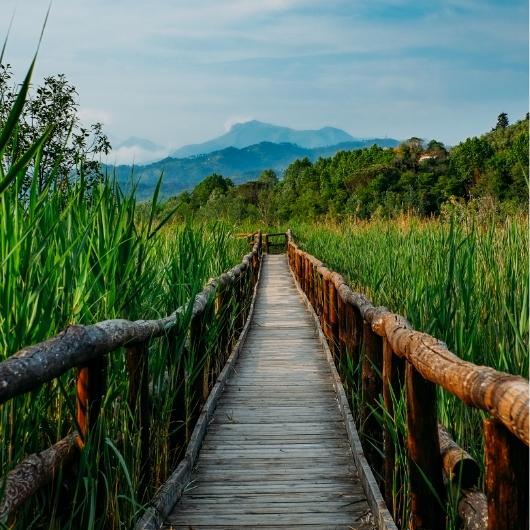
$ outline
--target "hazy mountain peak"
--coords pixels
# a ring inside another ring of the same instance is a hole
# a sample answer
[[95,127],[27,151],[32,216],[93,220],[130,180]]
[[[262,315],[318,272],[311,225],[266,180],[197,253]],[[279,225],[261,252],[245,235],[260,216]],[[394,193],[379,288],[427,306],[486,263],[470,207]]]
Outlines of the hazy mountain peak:
[[141,164],[155,161],[167,156],[168,152],[167,148],[159,145],[147,139],[131,136],[124,141],[114,144],[108,159],[117,164]]
[[235,130],[245,129],[246,128],[260,126],[270,126],[270,124],[267,124],[258,120],[252,119],[254,120],[247,120],[249,121],[235,123],[230,127],[229,132]]
[[263,142],[282,143],[288,143],[295,144],[301,147],[310,149],[334,145],[355,140],[351,135],[340,129],[332,127],[326,127],[316,130],[299,130],[267,123],[255,119],[245,122],[233,124],[228,132],[218,137],[203,143],[185,146],[173,152],[172,156],[180,158],[209,153],[230,147],[242,148]]

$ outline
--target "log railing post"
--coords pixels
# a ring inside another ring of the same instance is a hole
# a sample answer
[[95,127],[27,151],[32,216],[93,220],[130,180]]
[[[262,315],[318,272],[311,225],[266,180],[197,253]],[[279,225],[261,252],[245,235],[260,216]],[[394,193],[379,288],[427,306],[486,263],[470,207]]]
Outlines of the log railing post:
[[383,341],[383,368],[382,372],[383,386],[383,395],[386,414],[383,431],[384,459],[383,485],[382,489],[386,503],[395,520],[399,525],[404,501],[402,493],[402,477],[397,475],[395,445],[395,439],[398,445],[404,446],[404,441],[401,433],[391,431],[397,429],[396,413],[393,405],[400,400],[405,374],[405,361],[395,355],[386,337]]
[[321,326],[323,331],[329,346],[331,342],[330,337],[329,312],[329,281],[327,276],[322,275],[322,293],[321,297],[322,301],[322,305]]
[[140,499],[145,500],[149,485],[151,473],[150,452],[150,417],[149,394],[148,349],[148,341],[133,343],[126,347],[126,357],[129,382],[128,402],[133,418],[134,424],[138,431],[140,440],[140,471],[139,490],[138,492]]
[[307,273],[308,275],[308,294],[310,302],[316,312],[316,289],[315,272],[314,268],[313,263],[309,258],[307,258],[308,262],[308,269]]
[[107,360],[105,356],[100,356],[79,369],[77,376],[76,387],[76,419],[80,436],[76,438],[77,443],[82,447],[85,443],[91,429],[93,429],[99,415],[106,385],[106,370]]
[[380,454],[383,446],[382,430],[374,411],[378,409],[382,393],[382,383],[381,376],[383,361],[383,351],[382,338],[374,333],[369,323],[365,322],[363,326],[363,343],[361,391],[360,418],[363,447],[369,462],[377,474],[381,475],[382,465]]
[[[170,417],[168,441],[169,449],[169,464],[170,468],[175,467],[179,460],[185,444],[185,375],[184,368],[185,348],[178,352],[178,347],[177,336],[184,333],[182,330],[173,328],[168,335],[168,353],[172,363],[174,363],[174,377],[177,385],[173,396]],[[182,323],[178,320],[177,324],[180,329]]]
[[239,335],[244,327],[245,317],[245,271],[240,270],[234,285],[236,294],[236,303],[238,308],[238,312],[236,322],[236,334]]
[[315,293],[316,299],[315,301],[317,309],[318,309],[317,314],[321,317],[323,310],[323,294],[324,282],[323,277],[319,270],[318,266],[314,266],[315,289]]
[[300,254],[298,254],[298,271],[297,278],[298,276],[298,281],[302,287],[303,290],[303,256]]
[[328,331],[330,348],[334,356],[336,362],[338,363],[339,359],[338,330],[337,301],[337,292],[333,280],[329,277],[328,284]]
[[300,268],[299,271],[298,280],[302,290],[303,291],[305,292],[306,287],[305,282],[305,270],[304,272],[305,266],[305,262],[304,257],[303,255],[299,255]]
[[444,512],[445,498],[445,491],[443,483],[442,468],[438,432],[436,389],[434,384],[424,379],[411,364],[407,362],[406,369],[407,418],[407,442],[409,465],[411,508],[411,517],[410,526],[411,530],[427,529],[432,530],[445,530],[445,516]]
[[485,483],[488,508],[488,530],[525,530],[529,528],[529,510],[528,497],[529,493],[528,474],[529,459],[528,446],[518,439],[496,419],[486,419],[484,423],[485,457]]
[[[192,317],[190,325],[190,361],[187,368],[194,371],[186,373],[187,384],[186,423],[186,442],[189,442],[193,430],[193,426],[199,414],[201,404],[204,399],[203,393],[204,373],[204,368],[207,364],[207,348],[205,332],[205,307],[195,313]],[[241,314],[240,308],[239,314]]]
[[312,265],[307,255],[308,254],[304,254],[304,265],[305,287],[305,292],[311,304],[312,304],[312,288],[311,277]]
[[[217,360],[217,356],[214,356],[215,348],[209,347],[208,351],[206,351],[206,342],[205,337],[202,338],[203,343],[202,348],[204,352],[204,360],[202,368],[202,385],[201,394],[202,402],[205,402],[215,381],[215,373],[214,375],[215,365],[214,360]],[[201,333],[203,337],[206,333],[205,324],[206,322],[210,323],[214,321],[215,315],[215,299],[214,299],[206,304],[201,321]]]
[[337,310],[338,344],[338,351],[339,359],[342,360],[346,352],[346,305],[342,297],[337,290]]
[[227,287],[225,284],[221,284],[218,289],[214,304],[214,311],[217,327],[219,331],[218,346],[219,353],[222,359],[222,363],[225,363],[229,353],[229,347],[230,337],[228,319],[229,318],[227,308]]

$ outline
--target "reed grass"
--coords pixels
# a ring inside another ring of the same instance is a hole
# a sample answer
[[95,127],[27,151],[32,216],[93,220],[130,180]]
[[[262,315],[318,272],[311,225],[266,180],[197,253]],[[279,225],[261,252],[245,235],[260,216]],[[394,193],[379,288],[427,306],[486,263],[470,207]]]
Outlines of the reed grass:
[[[123,352],[108,354],[107,387],[99,419],[73,465],[64,468],[49,487],[42,490],[24,505],[12,520],[0,522],[1,528],[61,528],[70,529],[129,528],[143,508],[143,502],[166,477],[178,459],[179,453],[168,455],[168,437],[189,427],[196,411],[187,408],[184,420],[176,424],[171,417],[176,395],[182,395],[183,400],[196,403],[192,382],[198,378],[206,358],[190,355],[186,340],[191,316],[191,302],[207,280],[237,263],[247,250],[245,243],[232,237],[231,227],[220,224],[172,223],[168,216],[157,220],[157,191],[146,215],[138,215],[134,191],[124,196],[111,178],[105,178],[88,191],[81,167],[77,168],[79,176],[66,190],[55,185],[57,180],[52,171],[45,189],[39,190],[37,180],[42,149],[49,137],[49,130],[16,161],[6,155],[7,145],[18,133],[17,119],[22,110],[31,75],[30,70],[9,119],[0,132],[0,361],[24,347],[49,338],[70,324],[87,324],[110,318],[147,319],[168,315],[183,304],[186,308],[175,331],[149,345],[149,352],[152,480],[145,498],[138,497],[141,464],[139,439],[133,413],[127,404],[128,382]],[[73,371],[32,392],[0,405],[0,473],[2,477],[28,455],[45,449],[77,428],[75,421],[75,375]],[[207,333],[207,350],[214,356],[219,329],[213,322]]]
[[[303,248],[326,263],[328,267],[343,274],[353,290],[366,294],[372,301],[406,317],[415,329],[426,332],[445,342],[452,351],[462,358],[479,365],[487,365],[501,371],[528,377],[529,319],[528,219],[522,215],[503,219],[480,217],[472,214],[457,218],[425,220],[407,216],[393,221],[326,223],[318,225],[303,224],[293,227],[295,238]],[[438,389],[439,421],[446,425],[457,442],[472,454],[479,463],[483,463],[483,440],[479,434],[484,413],[466,406],[447,392]],[[407,502],[407,460],[401,440],[406,439],[406,416],[403,395],[395,397],[396,421],[386,413],[383,403],[373,412],[381,424],[386,426],[396,442],[396,476],[400,477],[393,494],[397,507],[398,520],[405,528],[409,513]],[[359,367],[349,364],[340,371],[350,392],[354,411],[358,409],[360,378]],[[447,502],[448,528],[458,528],[456,504],[459,492],[452,490]]]

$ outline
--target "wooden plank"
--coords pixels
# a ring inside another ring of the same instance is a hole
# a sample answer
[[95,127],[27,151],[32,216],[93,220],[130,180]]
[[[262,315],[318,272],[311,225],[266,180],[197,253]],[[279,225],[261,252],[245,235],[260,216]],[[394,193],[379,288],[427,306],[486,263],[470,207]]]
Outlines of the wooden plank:
[[309,513],[305,512],[300,513],[294,512],[283,514],[243,514],[221,515],[204,513],[191,515],[184,512],[173,514],[168,518],[168,522],[171,526],[182,524],[186,528],[202,525],[209,527],[221,524],[227,524],[240,526],[242,524],[253,527],[280,523],[284,525],[305,524],[330,525],[333,529],[337,524],[350,525],[356,521],[361,521],[367,514],[368,510],[365,510],[355,518],[349,513],[322,513],[315,510]]
[[324,479],[319,481],[307,480],[289,480],[259,483],[227,484],[223,482],[216,482],[212,481],[202,482],[191,482],[186,489],[187,495],[201,495],[220,496],[226,498],[232,495],[252,495],[256,494],[265,495],[284,495],[299,493],[307,493],[311,495],[332,495],[334,496],[346,494],[349,492],[363,492],[362,487],[352,483],[350,479]]
[[166,522],[172,528],[222,527],[263,528],[271,527],[368,528],[369,508],[353,461],[351,449],[335,392],[329,366],[319,341],[318,331],[293,282],[284,256],[267,256],[262,271],[253,317],[244,346],[210,424],[190,484]]
[[260,515],[269,514],[273,515],[299,513],[329,513],[334,514],[338,511],[345,514],[351,514],[354,516],[358,509],[358,504],[362,504],[362,508],[367,509],[366,500],[364,497],[358,498],[353,497],[336,499],[334,500],[330,498],[319,501],[308,501],[304,502],[299,500],[296,502],[271,502],[266,499],[261,499],[257,502],[249,502],[248,499],[237,499],[236,503],[224,502],[210,502],[204,499],[190,499],[186,497],[181,504],[181,509],[190,515],[206,513],[221,515],[232,515],[241,514],[245,516],[250,515]]
[[[280,529],[299,530],[308,530],[317,529],[322,530],[322,525],[317,524],[315,525],[311,524],[295,525],[289,523],[285,524],[278,522],[273,526],[265,525],[244,525],[238,524],[236,528],[232,525],[215,525],[209,524],[206,526],[194,524],[193,529],[207,529],[224,530],[245,529],[252,530],[258,528],[261,530],[276,530]],[[356,524],[355,529],[358,530],[373,530],[374,526],[369,523],[362,523],[360,524]],[[181,525],[172,525],[163,527],[168,530],[189,530],[189,525],[179,526]],[[352,526],[348,524],[342,525],[335,525],[332,526],[333,530],[352,530]]]

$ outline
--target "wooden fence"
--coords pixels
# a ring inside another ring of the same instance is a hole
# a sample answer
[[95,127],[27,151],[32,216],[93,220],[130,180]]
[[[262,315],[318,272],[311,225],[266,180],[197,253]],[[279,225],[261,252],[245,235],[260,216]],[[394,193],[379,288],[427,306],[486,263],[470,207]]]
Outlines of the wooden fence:
[[[189,309],[185,305],[164,319],[144,321],[110,320],[87,326],[71,326],[54,338],[22,350],[0,363],[0,405],[15,397],[33,390],[76,368],[76,430],[46,450],[29,456],[13,468],[4,479],[4,495],[0,502],[0,519],[4,519],[15,512],[18,507],[39,489],[52,480],[61,465],[74,458],[77,451],[82,449],[87,438],[97,422],[102,400],[106,391],[106,355],[124,347],[129,387],[128,403],[134,416],[134,424],[141,442],[140,456],[142,464],[139,496],[143,496],[149,486],[151,465],[149,461],[150,429],[148,346],[150,341],[158,337],[168,337],[177,332],[186,334],[190,348],[203,359],[204,339],[203,329],[207,322],[217,318],[219,326],[216,350],[220,357],[215,364],[205,363],[203,377],[199,377],[194,399],[196,400],[193,417],[184,417],[185,405],[182,396],[175,396],[173,423],[187,426],[176,436],[168,436],[169,454],[174,454],[177,449],[189,442],[193,420],[197,418],[201,402],[205,401],[221,369],[229,355],[234,338],[244,326],[260,268],[262,249],[262,235],[257,233],[250,253],[245,256],[240,264],[218,277],[209,281],[202,292],[197,295],[193,303],[189,324],[185,330],[179,324]],[[180,374],[185,379],[183,363]],[[235,307],[238,311],[232,321]]]
[[[411,521],[398,521],[404,528],[437,530],[446,528],[445,499],[452,482],[462,486],[458,508],[464,527],[470,529],[515,530],[528,528],[529,383],[526,379],[463,361],[448,350],[445,344],[426,334],[415,331],[405,319],[382,307],[376,307],[364,296],[351,290],[341,275],[328,269],[317,259],[299,248],[288,231],[288,257],[291,269],[320,319],[322,328],[339,369],[345,356],[350,356],[354,364],[361,364],[360,408],[357,412],[366,455],[372,467],[382,479],[380,485],[388,507],[397,520],[399,502],[410,502]],[[437,420],[437,385],[472,407],[488,412],[483,424],[485,452],[484,473],[485,495],[478,489],[480,468],[470,456],[454,442]],[[394,439],[386,423],[383,429],[373,412],[383,403],[390,422],[395,420],[394,396],[400,396],[403,390],[406,397],[407,439]],[[403,489],[395,473],[396,443],[406,452],[409,463],[409,499],[398,499],[394,493]]]

